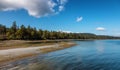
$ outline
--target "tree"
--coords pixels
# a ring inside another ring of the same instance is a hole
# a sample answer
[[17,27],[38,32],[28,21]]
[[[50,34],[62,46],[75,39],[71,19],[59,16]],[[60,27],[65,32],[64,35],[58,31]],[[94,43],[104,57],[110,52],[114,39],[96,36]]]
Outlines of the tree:
[[16,36],[17,39],[26,40],[27,38],[27,34],[26,36],[27,32],[27,31],[24,25],[21,25],[20,29],[16,31],[18,32],[16,32],[17,38]]
[[0,24],[0,39],[6,39],[6,26]]
[[0,24],[0,39],[7,39],[16,40],[14,39],[23,40],[42,40],[51,39],[49,40],[58,39],[120,39],[120,37],[116,37],[103,35],[97,35],[89,33],[68,33],[59,31],[58,33],[58,31],[54,31],[42,30],[41,29],[37,30],[37,29],[30,26],[26,27],[23,25],[22,24],[19,28],[17,25],[15,20],[10,28],[8,28],[5,26]]
[[10,39],[16,39],[17,26],[16,21],[14,21],[11,27],[7,33],[7,37]]

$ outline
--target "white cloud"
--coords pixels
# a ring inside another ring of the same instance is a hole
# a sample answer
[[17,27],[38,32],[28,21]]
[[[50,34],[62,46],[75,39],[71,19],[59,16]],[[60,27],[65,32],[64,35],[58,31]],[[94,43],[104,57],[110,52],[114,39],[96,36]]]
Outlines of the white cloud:
[[67,2],[67,0],[58,0],[56,1],[60,4],[59,7],[59,11],[63,11],[64,10],[64,6]]
[[78,17],[76,20],[76,22],[81,22],[83,19],[83,17]]
[[59,11],[63,11],[64,7],[65,6],[59,6]]
[[70,31],[63,31],[61,32],[68,33],[73,33]]
[[27,10],[28,14],[35,17],[41,17],[54,14],[57,12],[59,12],[63,10],[64,8],[65,3],[66,5],[67,0],[59,0],[59,2],[55,2],[55,0],[0,0],[0,11],[10,11],[22,9]]
[[77,33],[81,33],[79,32],[74,32]]
[[105,31],[106,29],[102,27],[97,27],[96,30],[99,31]]
[[80,32],[76,32],[64,30],[59,29],[61,30],[56,31],[58,32],[69,33],[82,33]]
[[68,31],[62,30],[58,30],[58,32],[68,33],[72,33],[72,31]]
[[62,5],[65,5],[63,4],[67,3],[68,0],[58,0],[56,1]]

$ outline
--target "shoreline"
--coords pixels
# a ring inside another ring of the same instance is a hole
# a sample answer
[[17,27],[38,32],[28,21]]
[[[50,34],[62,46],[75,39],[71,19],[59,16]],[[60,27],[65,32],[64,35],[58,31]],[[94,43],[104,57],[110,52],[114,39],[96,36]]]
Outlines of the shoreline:
[[26,58],[38,55],[47,53],[55,51],[60,50],[71,47],[77,44],[73,43],[74,42],[60,42],[58,43],[54,43],[50,45],[41,46],[35,47],[31,47],[17,48],[8,49],[0,50],[0,58],[1,56],[0,61],[0,65],[6,63],[13,61],[14,61]]

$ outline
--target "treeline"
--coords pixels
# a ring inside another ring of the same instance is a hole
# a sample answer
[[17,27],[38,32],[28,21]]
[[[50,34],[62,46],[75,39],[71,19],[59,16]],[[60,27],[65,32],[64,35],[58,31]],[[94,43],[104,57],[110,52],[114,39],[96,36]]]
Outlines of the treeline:
[[98,35],[100,36],[94,34],[88,33],[67,33],[59,31],[55,31],[41,30],[42,29],[37,30],[37,29],[30,26],[24,27],[26,26],[22,25],[19,27],[17,26],[16,22],[13,22],[12,26],[9,28],[4,25],[0,24],[0,39],[3,40],[44,40],[48,39],[52,40],[57,39],[118,39],[118,38],[120,39],[119,37],[107,36],[102,36]]

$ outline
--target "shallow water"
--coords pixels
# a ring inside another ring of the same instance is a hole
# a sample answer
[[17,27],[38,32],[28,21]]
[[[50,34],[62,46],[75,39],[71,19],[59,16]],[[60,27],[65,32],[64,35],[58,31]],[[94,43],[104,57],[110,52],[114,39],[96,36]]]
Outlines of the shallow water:
[[28,58],[14,62],[12,62],[8,64],[5,66],[1,66],[1,70],[5,70],[9,69],[14,70],[120,70],[120,40],[96,40],[92,41],[74,41],[79,45],[77,45],[73,47],[58,51],[52,52],[47,54],[41,55],[34,57]]

